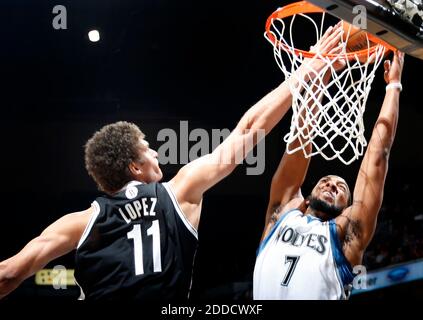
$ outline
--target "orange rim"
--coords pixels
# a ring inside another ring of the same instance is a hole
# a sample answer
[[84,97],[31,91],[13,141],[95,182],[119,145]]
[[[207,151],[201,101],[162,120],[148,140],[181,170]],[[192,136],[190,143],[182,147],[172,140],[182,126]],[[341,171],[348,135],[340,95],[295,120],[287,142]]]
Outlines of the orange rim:
[[[305,14],[310,13],[324,13],[324,10],[306,1],[300,1],[285,6],[278,9],[269,16],[266,22],[266,35],[271,42],[276,46],[281,46],[285,51],[294,52],[297,56],[301,55],[307,58],[312,58],[316,56],[316,53],[290,47],[280,42],[270,30],[273,19],[283,19],[301,13]],[[384,41],[369,33],[367,33],[368,39],[376,44],[368,48],[343,54],[341,55],[353,60],[357,55],[360,58],[366,58],[373,54],[377,48],[377,44],[383,45],[388,50],[396,51],[396,49],[389,45]],[[322,54],[322,56],[332,59],[339,57],[339,54]]]

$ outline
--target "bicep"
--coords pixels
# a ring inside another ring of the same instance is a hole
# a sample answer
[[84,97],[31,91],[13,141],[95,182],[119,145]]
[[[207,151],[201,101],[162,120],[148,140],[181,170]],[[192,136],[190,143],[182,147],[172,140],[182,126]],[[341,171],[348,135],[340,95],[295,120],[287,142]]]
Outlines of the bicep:
[[280,215],[281,209],[280,205],[273,205],[269,203],[267,208],[265,221],[264,228],[260,241],[260,243],[262,242],[276,223]]
[[308,168],[309,160],[297,154],[290,155],[285,153],[275,173],[272,178],[268,206],[266,216],[266,225],[267,225],[275,210],[280,207],[284,207],[293,200],[299,203],[304,200],[301,190],[301,186],[304,180]]
[[94,208],[92,207],[84,211],[67,214],[56,221],[49,226],[41,233],[40,237],[48,239],[53,239],[58,243],[67,242],[67,245],[72,248],[76,248],[77,245],[94,210]]
[[75,249],[78,242],[92,213],[92,208],[85,211],[66,215],[56,221],[46,228],[40,235],[29,242],[17,255],[13,257],[11,261],[17,270],[21,278],[25,278],[33,274],[38,270],[45,266],[49,262]]
[[266,237],[280,218],[287,213],[293,209],[297,209],[301,211],[305,211],[305,203],[303,197],[298,197],[293,199],[283,206],[280,204],[276,204],[272,205],[269,203],[267,208],[265,221],[265,225],[262,236],[260,242]]
[[306,174],[308,170],[310,159],[304,157],[302,149],[292,154],[289,154],[285,152],[272,179],[270,191],[269,205],[275,205],[280,204],[284,206],[290,201],[295,198],[302,197],[301,191],[301,187],[305,179]]
[[357,237],[358,245],[364,250],[372,239],[376,226],[378,213],[379,213],[383,198],[383,190],[388,166],[387,157],[383,150],[378,150],[374,148],[372,150],[368,150],[360,168],[355,187],[354,189],[353,202],[350,213],[350,219],[356,223],[360,232],[359,237]]

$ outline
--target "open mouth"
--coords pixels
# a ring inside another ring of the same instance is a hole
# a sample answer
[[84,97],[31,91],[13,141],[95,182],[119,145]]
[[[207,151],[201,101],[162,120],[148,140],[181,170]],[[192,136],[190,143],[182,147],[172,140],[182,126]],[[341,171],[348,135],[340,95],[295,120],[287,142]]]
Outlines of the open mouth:
[[324,199],[330,202],[333,202],[335,198],[335,195],[332,193],[328,191],[324,191],[323,194]]

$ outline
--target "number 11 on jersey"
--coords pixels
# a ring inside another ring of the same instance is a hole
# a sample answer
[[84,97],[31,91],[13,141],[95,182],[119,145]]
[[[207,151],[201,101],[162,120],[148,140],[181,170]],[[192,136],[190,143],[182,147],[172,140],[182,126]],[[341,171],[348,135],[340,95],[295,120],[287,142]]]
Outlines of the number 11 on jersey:
[[[144,274],[143,248],[141,229],[141,224],[135,224],[132,230],[129,232],[127,234],[128,239],[134,239],[134,249],[135,271],[135,275],[140,275]],[[147,231],[147,236],[152,236],[153,256],[153,266],[154,272],[162,272],[161,259],[160,232],[160,229],[158,220],[154,220],[151,226]]]

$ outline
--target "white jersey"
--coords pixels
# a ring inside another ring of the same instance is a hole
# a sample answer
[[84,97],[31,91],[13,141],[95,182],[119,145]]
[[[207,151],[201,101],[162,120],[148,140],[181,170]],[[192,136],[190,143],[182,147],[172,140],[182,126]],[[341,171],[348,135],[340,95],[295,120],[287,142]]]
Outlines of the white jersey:
[[344,299],[348,297],[346,291],[353,279],[352,268],[343,253],[337,234],[335,220],[324,221],[309,215],[304,215],[301,211],[294,209],[282,215],[259,247],[254,272],[254,280],[253,287],[254,299],[262,300],[297,299],[311,300]]

